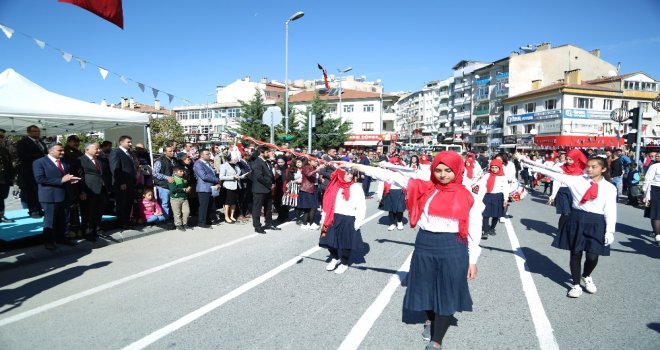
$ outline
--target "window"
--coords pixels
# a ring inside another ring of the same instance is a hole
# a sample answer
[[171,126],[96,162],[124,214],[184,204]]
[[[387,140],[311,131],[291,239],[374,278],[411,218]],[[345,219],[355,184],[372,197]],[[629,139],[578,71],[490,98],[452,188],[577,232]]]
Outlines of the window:
[[373,131],[373,122],[363,122],[362,125],[362,131]]
[[329,106],[328,109],[329,113],[333,114],[337,112],[337,107],[335,106]]
[[612,110],[613,100],[609,99],[604,99],[603,104],[603,110]]
[[625,110],[628,110],[629,105],[629,101],[622,100],[621,104],[621,108]]
[[227,117],[232,119],[240,117],[240,113],[241,109],[239,108],[230,108],[226,110],[227,114]]
[[593,99],[587,98],[574,97],[574,107],[576,108],[593,109]]
[[517,126],[510,126],[511,133],[512,135],[516,135],[517,133]]
[[188,115],[187,111],[176,112],[177,116],[177,120],[186,120],[188,119]]
[[536,107],[536,103],[529,103],[525,104],[525,112],[528,113],[533,113],[535,111]]
[[208,126],[202,126],[201,129],[201,133],[204,134],[209,134],[210,132],[210,128],[212,127]]
[[205,109],[201,111],[201,119],[210,119],[211,117],[211,110],[207,109]]
[[518,106],[516,105],[510,107],[510,111],[511,115],[517,115],[518,113]]
[[343,112],[346,113],[352,113],[354,108],[355,107],[351,104],[349,105],[344,105],[343,108]]
[[199,119],[200,113],[200,111],[198,110],[188,111],[189,117],[191,119]]
[[374,110],[374,105],[372,104],[365,104],[367,105],[363,105],[363,112],[373,112]]
[[557,100],[555,99],[550,99],[545,101],[545,110],[553,110],[557,108]]
[[529,124],[525,125],[525,133],[527,134],[531,134],[532,129],[534,129],[535,124]]
[[650,103],[646,102],[638,102],[638,106],[640,111],[640,113],[649,112],[649,107]]

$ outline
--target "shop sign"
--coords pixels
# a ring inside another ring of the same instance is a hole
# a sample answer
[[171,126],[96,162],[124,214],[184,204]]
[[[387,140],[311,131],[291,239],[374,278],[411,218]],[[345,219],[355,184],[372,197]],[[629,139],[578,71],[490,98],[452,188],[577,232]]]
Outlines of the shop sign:
[[381,141],[383,137],[379,134],[351,134],[347,137],[349,141]]
[[507,124],[515,124],[528,123],[546,120],[556,119],[561,118],[561,110],[550,110],[548,111],[544,111],[532,113],[528,113],[517,115],[507,117]]

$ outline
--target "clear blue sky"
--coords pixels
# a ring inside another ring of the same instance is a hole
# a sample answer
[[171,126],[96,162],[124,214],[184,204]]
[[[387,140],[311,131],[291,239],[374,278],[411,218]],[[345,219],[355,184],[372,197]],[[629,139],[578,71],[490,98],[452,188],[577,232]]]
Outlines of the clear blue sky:
[[[256,80],[263,76],[280,81],[284,81],[284,21],[297,11],[304,10],[305,16],[289,25],[289,79],[310,79],[320,77],[317,61],[333,73],[338,67],[352,66],[354,75],[366,75],[369,80],[382,79],[386,91],[418,90],[426,81],[448,77],[454,64],[463,59],[490,61],[502,58],[521,46],[546,41],[556,46],[569,43],[588,49],[601,48],[602,58],[614,64],[622,62],[622,72],[644,71],[660,80],[660,0],[635,0],[623,2],[618,0],[556,0],[551,2],[519,1],[392,1],[358,0],[312,1],[308,0],[278,1],[124,0],[124,30],[78,7],[55,0],[0,0],[0,23],[117,73],[197,103],[204,103],[217,85],[225,85],[247,75]],[[68,64],[52,48],[39,49],[32,40],[17,33],[9,40],[0,32],[0,71],[10,67],[49,90],[83,100],[98,102],[103,98],[116,103],[120,97],[133,97],[142,103],[151,103],[154,97],[148,88],[143,94],[134,82],[124,83],[111,73],[104,82],[94,64],[81,71],[75,59]],[[166,94],[158,95],[165,108],[183,104],[177,97],[169,106]]]

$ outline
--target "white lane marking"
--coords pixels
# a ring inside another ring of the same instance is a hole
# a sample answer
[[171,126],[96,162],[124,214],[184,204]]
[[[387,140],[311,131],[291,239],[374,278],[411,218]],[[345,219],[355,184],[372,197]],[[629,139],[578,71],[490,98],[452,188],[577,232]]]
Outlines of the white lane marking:
[[[136,350],[143,349],[164,337],[174,332],[226,303],[268,280],[290,267],[298,263],[301,259],[310,255],[322,249],[321,247],[315,246],[262,275],[244,284],[198,309],[191,312],[176,321],[165,326],[138,340],[123,348],[122,350]],[[364,221],[365,223],[381,215],[384,211],[380,211]]]
[[396,273],[391,276],[389,282],[353,327],[339,347],[338,350],[352,350],[358,348],[372,327],[375,322],[380,316],[390,301],[395,291],[401,284],[401,282],[405,277],[409,270],[412,256],[412,251],[403,264]]
[[18,314],[5,318],[0,320],[0,327],[4,326],[49,310],[114,287],[145,276],[208,254],[233,245],[245,240],[259,236],[259,234],[252,234],[208,249],[188,256],[183,257],[165,264],[154,267],[132,275],[113,281],[101,285],[72,295]]
[[520,246],[519,240],[509,219],[505,219],[505,225],[512,249],[515,254],[516,263],[518,268],[522,284],[534,324],[539,344],[541,350],[558,350],[558,344],[555,338],[551,324],[546,314],[536,287],[526,262],[526,258]]

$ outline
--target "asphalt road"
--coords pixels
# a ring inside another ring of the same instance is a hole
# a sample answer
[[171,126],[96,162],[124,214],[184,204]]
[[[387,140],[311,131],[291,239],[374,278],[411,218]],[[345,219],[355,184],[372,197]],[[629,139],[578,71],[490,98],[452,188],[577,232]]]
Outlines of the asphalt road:
[[[407,269],[406,262],[413,249],[415,230],[387,231],[386,213],[378,212],[374,199],[369,201],[367,216],[372,219],[361,228],[367,248],[364,261],[357,261],[343,276],[325,271],[328,253],[317,247],[319,231],[305,231],[291,223],[265,235],[255,235],[250,225],[223,225],[209,229],[165,232],[95,249],[81,249],[0,271],[0,349],[384,349],[424,349],[420,326],[401,323],[401,306],[405,290],[400,281]],[[639,209],[619,205],[619,221],[611,256],[601,258],[593,276],[599,292],[572,299],[565,297],[569,285],[568,252],[550,247],[558,217],[542,198],[531,196],[511,207],[509,223],[499,223],[496,236],[483,241],[477,280],[470,282],[475,311],[456,315],[458,327],[451,327],[445,340],[445,349],[655,349],[660,348],[660,249],[649,235],[650,225]]]

